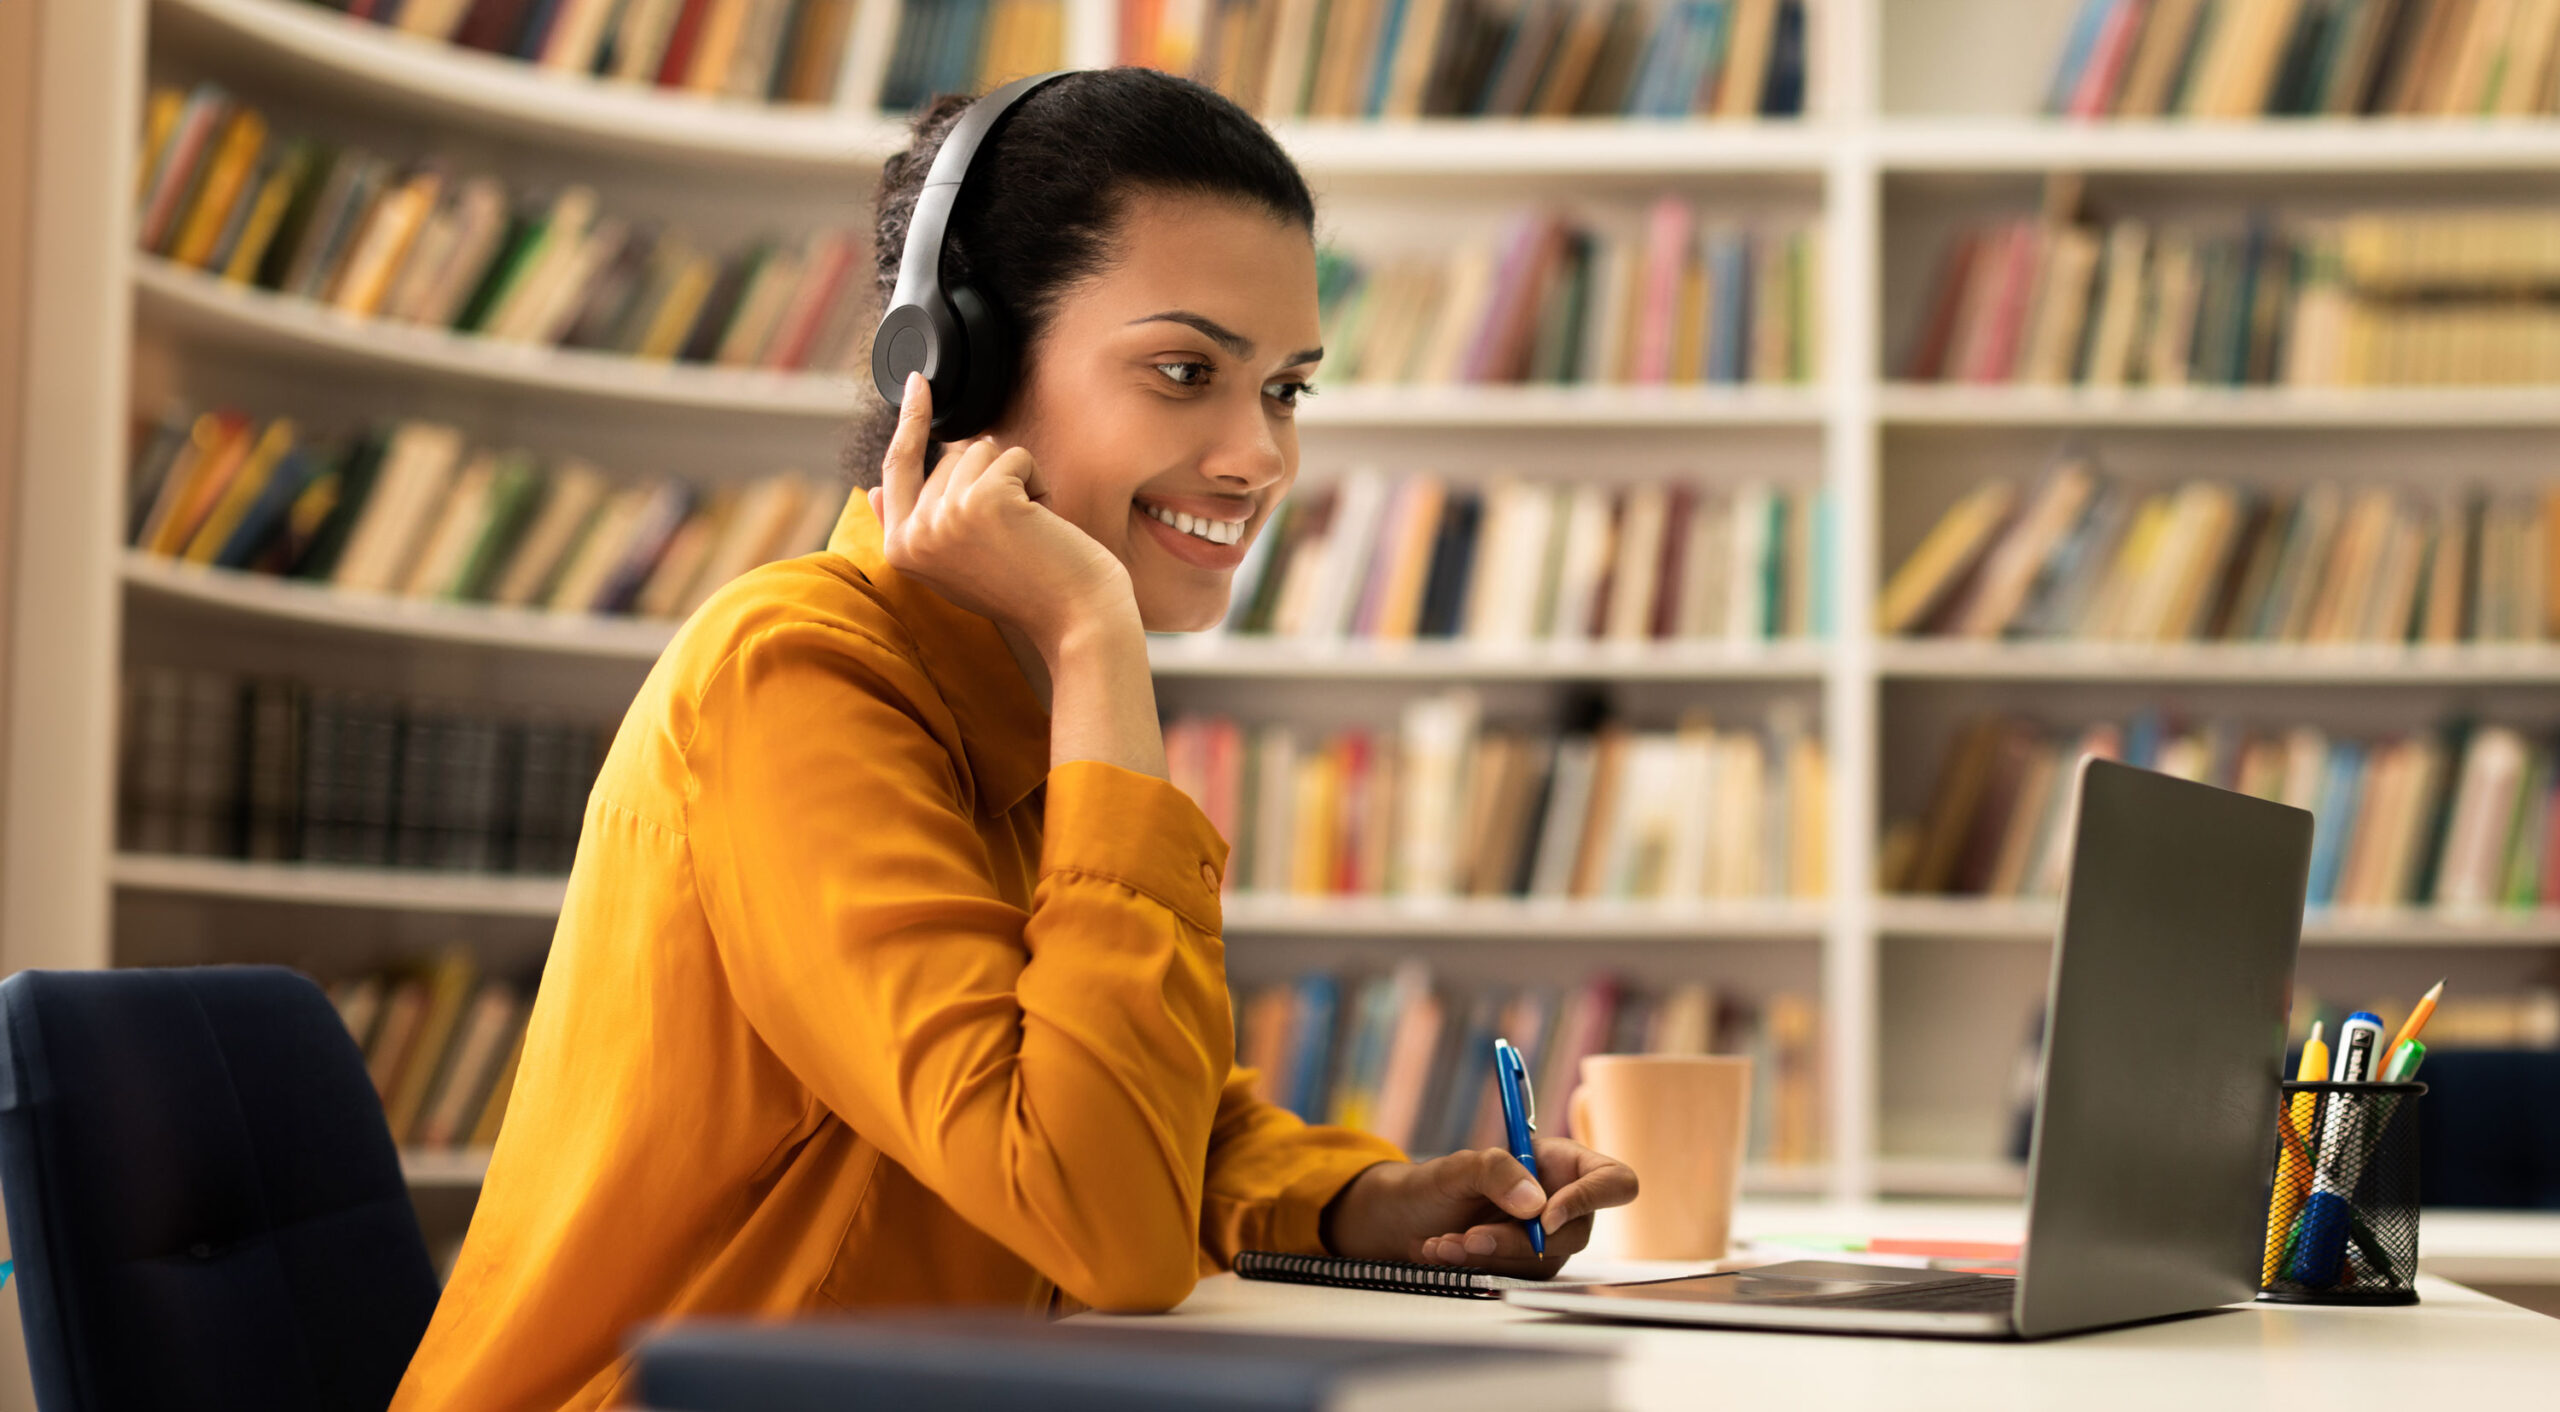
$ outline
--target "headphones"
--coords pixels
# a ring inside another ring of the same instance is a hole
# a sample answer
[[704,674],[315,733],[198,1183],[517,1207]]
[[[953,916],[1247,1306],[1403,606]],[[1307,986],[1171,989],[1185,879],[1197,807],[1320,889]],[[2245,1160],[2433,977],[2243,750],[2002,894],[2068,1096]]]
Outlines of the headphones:
[[976,153],[1011,108],[1038,87],[1076,70],[1055,70],[1014,80],[977,99],[950,128],[915,199],[892,297],[874,335],[870,362],[876,390],[892,408],[900,404],[908,373],[922,371],[932,393],[931,435],[937,441],[954,441],[983,431],[1001,411],[1015,364],[1011,335],[1002,311],[968,285],[943,286],[941,268],[946,230]]

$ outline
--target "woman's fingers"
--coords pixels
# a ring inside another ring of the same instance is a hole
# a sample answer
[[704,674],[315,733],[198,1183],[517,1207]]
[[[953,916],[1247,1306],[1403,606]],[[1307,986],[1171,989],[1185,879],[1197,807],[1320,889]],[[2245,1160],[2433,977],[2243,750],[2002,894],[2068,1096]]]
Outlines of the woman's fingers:
[[932,412],[930,386],[920,373],[910,373],[904,385],[897,426],[882,460],[883,526],[892,532],[914,511],[926,481],[923,459],[929,441]]
[[1453,1155],[1440,1170],[1445,1195],[1456,1198],[1480,1197],[1516,1217],[1526,1219],[1539,1213],[1546,1203],[1546,1194],[1517,1158],[1499,1148],[1486,1148]]
[[1570,1178],[1550,1192],[1541,1218],[1549,1231],[1555,1231],[1598,1210],[1624,1206],[1637,1196],[1638,1180],[1633,1170],[1622,1162],[1576,1146],[1573,1160],[1558,1162],[1542,1152],[1542,1169]]

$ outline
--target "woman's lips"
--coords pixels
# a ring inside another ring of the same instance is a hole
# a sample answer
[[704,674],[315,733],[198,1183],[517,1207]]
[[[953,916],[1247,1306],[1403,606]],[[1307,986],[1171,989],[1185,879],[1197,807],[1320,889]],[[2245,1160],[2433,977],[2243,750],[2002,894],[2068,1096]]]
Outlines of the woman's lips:
[[[1230,545],[1220,545],[1179,530],[1155,517],[1133,502],[1130,515],[1153,541],[1178,560],[1196,567],[1209,570],[1232,571],[1241,563],[1252,540],[1249,534]],[[1187,508],[1172,501],[1163,501],[1167,508],[1182,509]]]

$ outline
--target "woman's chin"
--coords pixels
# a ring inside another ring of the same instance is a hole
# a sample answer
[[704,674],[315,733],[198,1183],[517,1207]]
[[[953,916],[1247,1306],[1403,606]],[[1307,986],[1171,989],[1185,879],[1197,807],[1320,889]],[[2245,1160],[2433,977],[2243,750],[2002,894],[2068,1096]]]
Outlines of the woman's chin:
[[1227,597],[1223,583],[1213,602],[1200,594],[1139,594],[1139,603],[1143,627],[1150,633],[1181,634],[1205,632],[1219,625],[1227,611]]

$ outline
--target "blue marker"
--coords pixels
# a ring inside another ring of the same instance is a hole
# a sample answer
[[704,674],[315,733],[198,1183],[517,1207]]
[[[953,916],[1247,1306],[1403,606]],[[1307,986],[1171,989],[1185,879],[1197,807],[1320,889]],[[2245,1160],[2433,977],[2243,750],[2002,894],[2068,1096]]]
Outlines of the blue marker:
[[[1534,1123],[1534,1097],[1526,1067],[1519,1051],[1505,1039],[1497,1038],[1494,1045],[1498,1084],[1508,1148],[1535,1181],[1539,1176],[1533,1145]],[[1532,1247],[1541,1256],[1544,1252],[1543,1229],[1539,1217],[1523,1219]]]
[[[2317,1288],[2338,1282],[2348,1233],[2351,1196],[2362,1177],[2368,1106],[2343,1094],[2330,1095],[2323,1117],[2312,1190],[2300,1217],[2291,1259],[2285,1273],[2295,1283]],[[2330,1080],[2337,1083],[2368,1083],[2376,1080],[2384,1030],[2377,1016],[2361,1011],[2351,1014],[2341,1026]]]

